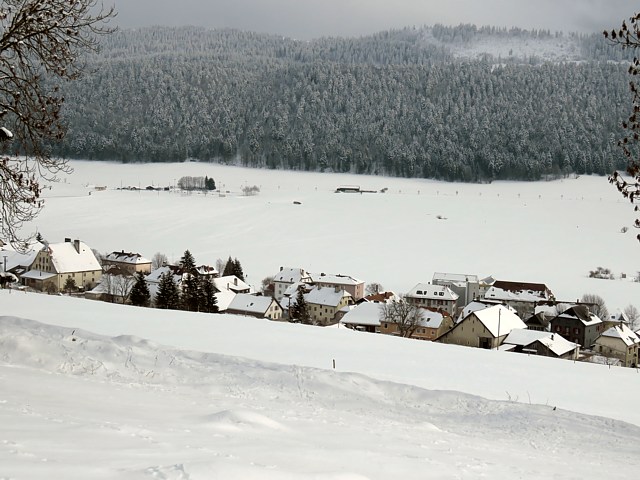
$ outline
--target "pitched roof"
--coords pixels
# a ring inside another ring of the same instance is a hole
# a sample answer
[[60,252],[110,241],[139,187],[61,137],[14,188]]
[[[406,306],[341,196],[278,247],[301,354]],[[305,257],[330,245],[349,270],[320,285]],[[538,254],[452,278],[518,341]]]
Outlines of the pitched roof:
[[485,294],[485,298],[508,301],[534,302],[551,299],[552,295],[551,291],[547,288],[545,284],[521,282],[499,281],[495,281]]
[[250,286],[236,276],[234,275],[222,276],[224,277],[213,278],[214,286],[219,290],[250,290]]
[[442,313],[426,309],[421,309],[421,318],[419,322],[419,326],[423,327],[432,328],[440,328],[444,319]]
[[465,284],[468,282],[474,282],[478,284],[479,280],[477,275],[467,274],[458,274],[435,272],[432,278],[432,283],[437,284],[441,282],[451,283],[458,284]]
[[602,333],[602,337],[619,338],[624,342],[627,347],[640,343],[640,339],[636,333],[635,333],[624,324],[620,326],[614,326],[608,329]]
[[365,302],[351,309],[340,321],[341,323],[349,325],[359,325],[380,326],[380,304]]
[[134,264],[134,265],[151,263],[151,261],[143,257],[139,253],[126,252],[123,250],[119,252],[114,252],[110,253],[104,257],[105,260],[115,262],[130,264]]
[[336,291],[334,288],[328,287],[321,287],[319,286],[314,288],[306,294],[304,296],[307,303],[326,306],[337,307],[341,301],[345,296],[352,297],[349,293],[343,290]]
[[274,282],[287,283],[293,283],[300,282],[304,278],[308,278],[309,274],[305,270],[301,268],[297,268],[281,267],[280,271],[274,276]]
[[[66,242],[48,245],[48,249],[55,271],[59,273],[67,273],[93,271],[100,271],[101,267],[92,250],[83,242],[76,240],[73,242]],[[76,245],[78,248],[76,251]]]
[[559,318],[562,319],[571,319],[578,320],[586,326],[590,326],[595,325],[603,322],[598,316],[591,312],[589,310],[585,305],[576,305],[569,308],[553,319],[552,321]]
[[[456,320],[456,324],[460,322],[465,318],[472,312],[488,308],[495,305],[502,304],[497,300],[493,300],[482,299],[478,300],[474,300],[465,306],[459,316]],[[514,309],[506,304],[506,307],[516,313]]]
[[475,315],[478,319],[492,335],[496,338],[509,333],[514,329],[526,329],[526,324],[514,312],[502,305],[496,305],[482,310],[478,310],[469,315]]
[[338,275],[321,273],[319,274],[310,274],[311,279],[313,283],[325,283],[339,285],[356,285],[364,283],[364,282],[353,277],[346,275],[336,274]]
[[442,300],[455,301],[459,298],[458,294],[454,292],[447,286],[419,283],[410,290],[407,294],[408,297],[432,299]]
[[503,343],[525,347],[532,345],[533,343],[540,342],[557,356],[565,355],[568,352],[576,349],[578,345],[565,339],[560,335],[549,332],[539,331],[524,329],[513,329],[505,339]]
[[264,296],[258,296],[247,294],[236,294],[235,296],[228,306],[228,310],[234,310],[262,314],[266,314],[274,300],[270,297]]

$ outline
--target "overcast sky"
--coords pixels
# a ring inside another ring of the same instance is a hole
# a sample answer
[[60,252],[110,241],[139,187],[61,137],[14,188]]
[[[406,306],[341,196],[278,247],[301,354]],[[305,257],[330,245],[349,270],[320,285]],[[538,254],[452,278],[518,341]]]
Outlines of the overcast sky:
[[260,32],[279,34],[300,39],[309,39],[322,36],[356,36],[396,27],[440,24],[453,25],[463,23],[528,28],[541,28],[566,31],[597,32],[619,26],[622,20],[632,15],[640,6],[629,0],[378,0],[126,0],[103,0],[106,5],[114,2],[119,13],[116,23],[124,27],[133,27],[153,25],[195,25],[211,27],[230,27]]

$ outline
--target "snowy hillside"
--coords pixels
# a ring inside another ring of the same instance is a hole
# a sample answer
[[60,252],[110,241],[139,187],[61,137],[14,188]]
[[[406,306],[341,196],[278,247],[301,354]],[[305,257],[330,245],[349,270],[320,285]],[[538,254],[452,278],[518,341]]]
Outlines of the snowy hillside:
[[[640,467],[635,447],[640,439],[640,417],[629,398],[637,398],[639,386],[633,370],[449,346],[329,328],[306,327],[224,315],[205,315],[131,308],[51,296],[0,291],[4,317],[0,317],[0,425],[0,476],[9,479],[63,478],[176,479],[299,479],[353,480],[399,478],[559,478],[626,478]],[[17,315],[41,322],[17,319]]]

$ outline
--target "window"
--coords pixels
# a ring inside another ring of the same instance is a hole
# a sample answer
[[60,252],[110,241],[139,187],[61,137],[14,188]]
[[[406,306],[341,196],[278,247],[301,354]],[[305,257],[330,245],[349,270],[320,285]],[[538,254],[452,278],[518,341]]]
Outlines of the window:
[[578,335],[577,334],[579,333],[579,329],[578,328],[574,328],[574,334]]
[[444,292],[439,292],[439,296],[444,296]]

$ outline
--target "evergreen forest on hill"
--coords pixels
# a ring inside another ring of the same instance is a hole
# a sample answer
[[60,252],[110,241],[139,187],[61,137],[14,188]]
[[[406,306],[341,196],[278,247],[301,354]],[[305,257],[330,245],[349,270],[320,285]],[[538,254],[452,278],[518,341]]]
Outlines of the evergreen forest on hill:
[[52,146],[54,154],[69,158],[131,162],[212,161],[267,168],[361,173],[477,182],[498,179],[532,180],[569,174],[607,174],[625,164],[616,142],[621,135],[621,121],[629,115],[630,101],[627,52],[607,44],[601,35],[571,35],[539,31],[510,30],[462,25],[455,27],[439,26],[401,29],[358,38],[324,38],[304,42],[278,36],[230,30],[212,30],[193,27],[173,28],[159,27],[123,30],[103,39],[102,52],[87,59],[90,75],[63,87],[68,134],[64,142]]

